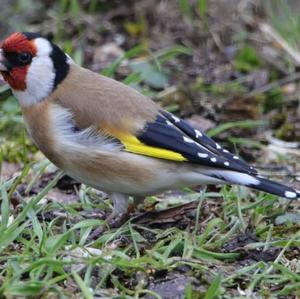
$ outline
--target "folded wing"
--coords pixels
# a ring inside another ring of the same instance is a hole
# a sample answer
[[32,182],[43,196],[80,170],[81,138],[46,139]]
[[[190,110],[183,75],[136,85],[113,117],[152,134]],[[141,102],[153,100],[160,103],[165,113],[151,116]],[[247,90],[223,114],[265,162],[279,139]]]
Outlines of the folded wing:
[[172,114],[165,111],[161,111],[153,122],[147,123],[144,129],[135,136],[131,135],[116,136],[124,146],[126,151],[162,159],[184,162],[189,162],[211,167],[232,170],[253,175],[258,174],[256,170],[238,157],[229,152],[203,133],[198,130],[191,127],[188,123]]

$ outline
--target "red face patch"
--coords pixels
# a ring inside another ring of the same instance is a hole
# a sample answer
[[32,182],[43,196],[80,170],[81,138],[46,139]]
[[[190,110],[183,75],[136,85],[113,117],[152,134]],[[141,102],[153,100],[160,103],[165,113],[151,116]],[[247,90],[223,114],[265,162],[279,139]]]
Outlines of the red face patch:
[[32,56],[35,56],[37,51],[36,47],[33,41],[34,40],[28,40],[24,34],[18,32],[12,34],[6,39],[3,42],[1,46],[4,52],[8,53],[11,52],[19,53],[22,52],[28,52],[32,54]]
[[2,75],[5,81],[9,84],[11,88],[15,90],[22,91],[26,90],[26,79],[28,68],[28,66],[23,66],[25,67],[16,67],[12,69],[9,73],[7,72],[2,72]]
[[[29,53],[33,56],[35,56],[37,52],[37,49],[35,45],[33,40],[28,40],[26,36],[21,33],[17,32],[18,33],[14,33],[2,42],[1,47],[4,53],[20,53],[25,52]],[[12,68],[9,72],[1,72],[4,79],[11,87],[11,88],[15,90],[22,91],[26,90],[26,78],[29,66],[28,64],[24,66],[16,66]]]

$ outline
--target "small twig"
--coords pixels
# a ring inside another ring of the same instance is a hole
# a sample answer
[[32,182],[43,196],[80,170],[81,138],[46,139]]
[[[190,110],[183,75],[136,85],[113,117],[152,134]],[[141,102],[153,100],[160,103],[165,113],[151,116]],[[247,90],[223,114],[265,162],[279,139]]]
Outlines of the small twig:
[[[281,73],[285,76],[289,75],[289,71],[284,62],[282,59],[278,59],[280,58],[280,55],[277,50],[275,52],[274,47],[265,45],[267,46],[258,47],[259,54],[265,62],[271,65],[271,66],[275,68]],[[252,40],[251,37],[249,37],[249,40]],[[253,38],[253,40],[255,43],[256,41]]]
[[269,142],[270,143],[276,146],[283,147],[281,148],[296,149],[300,149],[300,142],[289,142],[281,140],[277,138],[273,137],[271,133],[267,133],[266,136],[266,138]]
[[299,66],[300,64],[300,55],[299,51],[298,51],[289,45],[287,41],[272,27],[267,23],[263,22],[258,25],[258,27],[263,34],[264,34],[279,45],[293,60],[296,65]]
[[267,147],[267,149],[278,154],[285,155],[283,156],[291,155],[295,156],[300,157],[300,153],[299,149],[284,148],[280,146],[272,144],[269,144]]
[[260,1],[256,1],[250,2],[252,1],[242,0],[238,6],[237,10],[243,21],[247,24],[253,28],[257,28],[260,32],[264,34],[268,41],[274,42],[278,44],[282,50],[286,52],[294,62],[298,66],[300,66],[300,52],[289,44],[271,25],[254,15],[248,13],[250,8],[256,5],[260,5],[263,3]]
[[267,92],[273,89],[292,82],[300,80],[300,72],[296,72],[291,74],[290,75],[283,78],[274,82],[269,83],[248,93],[243,96],[244,99],[247,99],[255,96],[259,94]]

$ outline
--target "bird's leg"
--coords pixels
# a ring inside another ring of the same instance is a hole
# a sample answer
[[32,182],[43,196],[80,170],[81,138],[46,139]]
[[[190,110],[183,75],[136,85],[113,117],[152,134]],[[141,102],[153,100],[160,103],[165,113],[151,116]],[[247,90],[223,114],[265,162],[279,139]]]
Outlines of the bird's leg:
[[115,192],[111,194],[111,198],[113,203],[113,210],[106,220],[109,226],[114,228],[117,227],[121,226],[128,218],[130,210],[129,200],[129,196],[121,193],[120,193]]
[[92,232],[90,236],[93,239],[95,239],[101,235],[107,229],[107,225],[111,228],[116,228],[121,226],[128,218],[130,209],[129,200],[129,196],[121,193],[119,193],[113,192],[115,193],[111,193],[111,197],[113,204],[113,210],[111,214],[106,218],[105,223],[105,224],[99,227]]

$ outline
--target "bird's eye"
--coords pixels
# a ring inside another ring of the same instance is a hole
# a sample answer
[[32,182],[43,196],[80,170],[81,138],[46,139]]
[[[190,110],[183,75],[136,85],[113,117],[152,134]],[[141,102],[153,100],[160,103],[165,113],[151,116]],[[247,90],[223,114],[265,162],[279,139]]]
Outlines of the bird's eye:
[[30,53],[26,52],[23,52],[18,55],[18,59],[21,63],[26,64],[30,62],[31,62],[32,57]]

